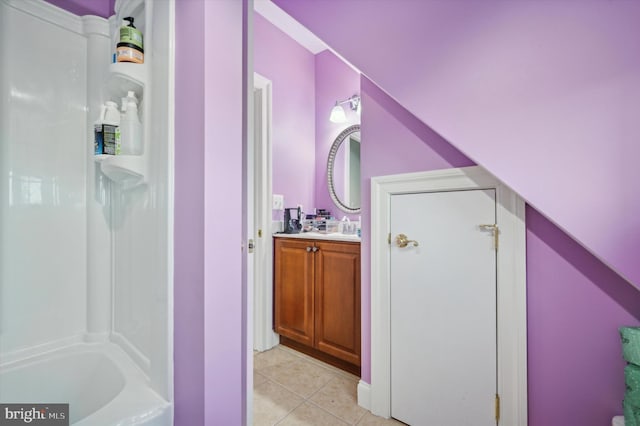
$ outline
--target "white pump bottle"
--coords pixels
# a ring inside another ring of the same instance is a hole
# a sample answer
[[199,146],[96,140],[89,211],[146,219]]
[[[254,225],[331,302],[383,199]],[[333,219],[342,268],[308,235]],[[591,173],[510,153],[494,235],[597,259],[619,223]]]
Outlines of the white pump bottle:
[[130,92],[126,99],[126,109],[122,115],[122,119],[120,124],[121,134],[121,139],[122,155],[142,155],[144,151],[142,133],[142,126],[138,114],[137,102],[135,95],[131,96],[132,92]]

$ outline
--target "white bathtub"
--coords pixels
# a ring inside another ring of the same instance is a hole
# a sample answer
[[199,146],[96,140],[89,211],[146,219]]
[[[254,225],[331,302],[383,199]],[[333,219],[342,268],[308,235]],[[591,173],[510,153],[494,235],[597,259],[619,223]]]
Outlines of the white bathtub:
[[70,424],[76,426],[167,426],[172,424],[172,414],[171,405],[150,388],[146,377],[126,354],[116,344],[79,344],[20,361],[0,365],[0,403],[69,403],[70,417]]

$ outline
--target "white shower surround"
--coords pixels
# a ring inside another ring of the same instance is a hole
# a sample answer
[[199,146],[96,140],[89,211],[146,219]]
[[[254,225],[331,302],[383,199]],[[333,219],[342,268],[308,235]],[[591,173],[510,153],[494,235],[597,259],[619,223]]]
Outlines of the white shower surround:
[[[125,3],[145,32],[147,79],[140,108],[145,134],[146,184],[128,191],[109,181],[94,163],[92,147],[92,125],[104,100],[116,100],[106,87],[112,47],[107,20],[92,16],[78,17],[40,0],[0,0],[0,211],[0,370],[30,362],[46,353],[54,357],[72,347],[77,351],[110,351],[116,345],[128,355],[128,361],[113,364],[122,372],[139,371],[148,390],[166,402],[173,400],[172,333],[172,244],[173,66],[174,2],[147,0],[131,0]],[[152,424],[171,424],[171,406],[168,411]]]
[[[48,403],[70,403],[70,424],[77,426],[124,425],[133,426],[163,426],[171,424],[171,404],[162,398],[149,387],[146,377],[119,346],[111,343],[81,344],[68,346],[62,349],[0,367],[0,400],[4,403],[23,403],[27,401],[42,401]],[[37,387],[29,386],[33,382],[38,383]]]

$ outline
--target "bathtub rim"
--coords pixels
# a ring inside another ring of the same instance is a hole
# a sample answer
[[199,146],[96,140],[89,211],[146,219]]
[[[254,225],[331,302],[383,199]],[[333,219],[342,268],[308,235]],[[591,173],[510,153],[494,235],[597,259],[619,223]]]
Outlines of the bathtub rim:
[[[33,353],[29,356],[0,364],[0,375],[5,372],[11,372],[37,364],[66,357],[87,354],[97,354],[105,357],[111,361],[123,376],[124,384],[122,388],[115,396],[94,412],[72,424],[72,426],[86,426],[98,424],[113,425],[119,424],[136,425],[141,425],[158,418],[172,418],[173,404],[165,399],[158,393],[152,389],[150,379],[140,367],[129,356],[119,345],[113,342],[91,342],[77,341],[68,345],[49,350],[45,352]],[[122,417],[126,418],[126,423],[122,423]],[[134,402],[138,400],[138,406]]]

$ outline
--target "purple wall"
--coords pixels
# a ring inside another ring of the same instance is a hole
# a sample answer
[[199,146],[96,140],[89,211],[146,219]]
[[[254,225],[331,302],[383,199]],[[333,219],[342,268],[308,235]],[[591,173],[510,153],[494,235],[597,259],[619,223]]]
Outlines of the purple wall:
[[[636,285],[640,285],[640,267],[635,254],[640,244],[640,195],[635,184],[640,178],[636,160],[640,155],[640,146],[637,142],[637,112],[640,106],[640,1],[597,1],[507,2],[499,0],[442,2],[438,1],[368,1],[365,8],[360,1],[339,2],[328,1],[274,0],[277,4],[320,37],[405,107],[476,161],[509,185],[591,251]],[[361,24],[353,26],[354,15]]]
[[622,414],[621,402],[625,390],[620,340],[617,330],[621,325],[638,325],[640,317],[640,292],[593,256],[534,209],[527,206],[526,216],[527,230],[528,357],[529,403],[529,424],[533,426],[560,426],[569,425],[598,426],[610,424],[612,416]]
[[[285,207],[295,207],[300,203],[307,212],[315,206],[315,126],[314,55],[258,14],[254,12],[254,71],[272,81],[272,100],[273,112],[272,123],[273,193],[284,195]],[[283,212],[274,210],[274,219],[282,220]]]
[[[226,1],[185,0],[176,3],[176,88],[175,185],[175,244],[174,311],[175,425],[180,426],[226,424],[244,424],[246,392],[246,330],[242,273],[242,201],[243,81],[245,49],[243,43],[243,1]],[[224,225],[219,221],[222,210],[238,212],[224,217]]]
[[475,165],[474,163],[385,94],[374,84],[363,76],[361,80],[362,102],[361,130],[362,134],[361,159],[362,240],[361,244],[362,344],[362,379],[370,384],[371,353],[370,348],[371,326],[370,235],[370,223],[371,218],[370,203],[371,178],[377,176]]
[[[176,3],[176,96],[175,213],[175,425],[243,424],[245,370],[240,251],[228,250],[227,241],[239,241],[242,235],[241,216],[233,217],[222,228],[207,221],[220,207],[216,200],[224,198],[230,206],[241,206],[242,72],[242,3],[193,0]],[[621,278],[530,206],[527,210],[529,393],[530,425],[539,426],[578,424],[587,426],[607,424],[613,414],[619,414],[624,385],[617,327],[638,324],[640,315],[640,295]],[[363,143],[362,154],[363,207],[370,204],[370,176],[472,165],[471,161],[365,78],[362,78],[363,115],[362,120]],[[596,135],[617,135],[605,153],[589,138],[582,138],[591,158],[576,150],[571,172],[583,173],[579,166],[585,163],[594,168],[589,176],[604,177],[604,182],[592,182],[590,191],[572,191],[567,199],[583,211],[584,197],[591,204],[596,199],[592,193],[607,183],[603,196],[624,198],[626,189],[610,186],[635,168],[613,172],[610,167],[624,168],[631,157],[615,143],[625,140],[626,112],[613,108],[621,116],[605,115],[584,122],[574,137],[581,138],[587,130],[597,130]],[[625,222],[604,207],[589,205],[589,218],[601,245],[611,244],[614,255],[635,239],[635,221]],[[370,211],[363,210],[363,379],[370,381],[370,230]],[[615,246],[596,224],[607,216],[609,228],[619,222],[629,226],[628,237]],[[524,144],[515,144],[520,151],[513,158],[524,158],[548,139],[537,139],[538,145],[528,143],[530,136],[507,125],[499,134],[513,132]],[[536,176],[535,182],[528,176],[535,172],[521,164],[529,180],[547,191],[558,186],[554,170],[544,169],[552,177]],[[460,118],[459,145],[464,146],[467,116],[451,114],[454,100],[441,104],[447,116]],[[518,182],[517,163],[505,169],[498,164],[496,170]],[[478,146],[496,148],[486,140],[492,121],[478,135]],[[569,123],[559,128],[563,137],[575,130],[572,116],[563,116]],[[571,144],[540,152],[559,152],[560,162],[571,148]],[[397,93],[412,106],[418,97],[398,89]],[[604,82],[600,88],[608,107],[611,82]],[[604,126],[619,119],[621,132],[608,132]],[[535,166],[550,164],[537,153],[529,157]],[[576,97],[586,104],[596,98],[578,90]],[[560,217],[571,217],[573,210],[560,203]],[[616,2],[606,2],[588,9],[604,8],[603,17]],[[561,107],[573,106],[574,97],[558,99]],[[626,206],[630,213],[637,213],[633,196]],[[547,127],[559,126],[552,116],[546,118]],[[557,192],[545,198],[531,190],[541,200],[560,198]],[[614,258],[626,265],[630,262],[624,254]],[[611,62],[619,65],[619,57],[612,52]],[[576,117],[584,117],[584,110],[577,108]],[[613,36],[605,30],[604,44]],[[476,102],[468,108],[483,111]],[[585,45],[585,49],[592,48],[597,39]],[[619,156],[617,163],[610,160],[613,154]],[[224,105],[214,100],[227,99]],[[577,229],[585,222],[580,218]]]
[[204,153],[204,98],[202,94],[205,85],[204,70],[204,6],[202,1],[186,1],[176,4],[175,111],[175,166],[174,267],[174,377],[175,425],[204,425],[204,297],[204,265],[205,261],[204,242]]
[[[243,204],[243,147],[244,68],[243,55],[243,1],[203,1],[205,25],[205,129],[204,146],[205,224],[204,228],[205,248],[204,310],[205,358],[205,424],[244,424],[245,391],[244,387],[246,371],[245,347],[246,331],[242,273],[243,217],[241,213]],[[220,215],[222,211],[233,214]]]
[[315,181],[315,207],[329,209],[335,217],[340,218],[346,214],[336,207],[329,196],[326,171],[328,154],[335,139],[346,127],[360,123],[360,117],[345,104],[343,106],[347,116],[347,123],[334,123],[329,120],[329,115],[336,101],[340,101],[350,97],[355,94],[360,94],[360,79],[359,74],[347,65],[330,51],[326,50],[315,55],[315,121],[316,125],[315,132],[315,154],[316,158],[315,169],[316,176]]
[[106,18],[114,14],[114,8],[115,0],[44,0],[79,16],[92,15],[100,16]]
[[[527,207],[527,242],[529,417],[531,426],[550,426],[573,425],[596,426],[610,423],[612,415],[620,414],[624,389],[623,366],[617,328],[623,325],[638,325],[640,316],[640,293],[533,208]],[[473,165],[462,154],[389,97],[363,76],[362,89],[364,102],[362,119],[363,143],[363,206],[370,205],[370,178],[374,176]],[[363,380],[370,382],[370,211],[366,208],[363,212],[362,272]]]

